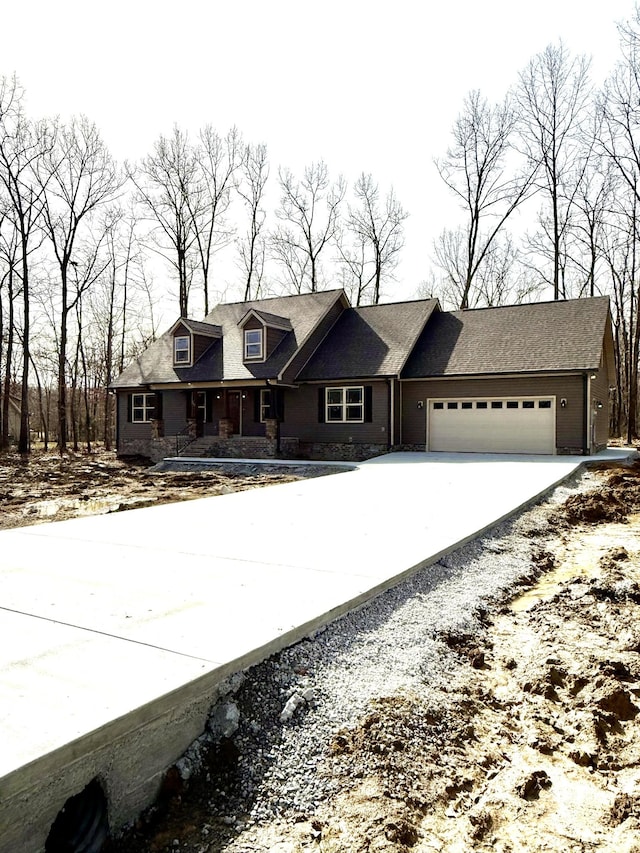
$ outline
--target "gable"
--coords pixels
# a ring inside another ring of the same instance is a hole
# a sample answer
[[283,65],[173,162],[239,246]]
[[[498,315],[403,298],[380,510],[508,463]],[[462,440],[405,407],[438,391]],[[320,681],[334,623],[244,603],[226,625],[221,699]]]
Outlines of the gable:
[[413,347],[429,318],[438,305],[437,300],[431,299],[345,309],[321,345],[299,374],[299,381],[314,381],[399,375]]

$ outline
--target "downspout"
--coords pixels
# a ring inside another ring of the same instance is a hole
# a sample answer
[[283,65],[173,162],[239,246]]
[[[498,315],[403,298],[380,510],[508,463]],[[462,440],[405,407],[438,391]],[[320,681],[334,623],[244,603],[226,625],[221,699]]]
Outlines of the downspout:
[[590,455],[590,442],[589,438],[590,434],[590,399],[591,395],[590,386],[589,372],[585,372],[583,379],[585,408],[583,422],[583,455]]
[[392,449],[395,443],[395,403],[394,382],[393,378],[388,379],[390,405],[389,408],[389,417],[388,440],[388,449]]
[[120,448],[120,395],[117,391],[115,394],[116,401],[115,412],[116,410],[115,425],[115,439],[116,455],[118,455]]

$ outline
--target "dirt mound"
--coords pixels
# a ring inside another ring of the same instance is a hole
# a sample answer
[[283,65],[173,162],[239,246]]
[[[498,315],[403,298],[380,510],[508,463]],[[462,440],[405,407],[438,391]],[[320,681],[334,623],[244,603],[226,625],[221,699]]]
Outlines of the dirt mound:
[[580,524],[598,524],[608,522],[624,522],[631,514],[640,511],[640,462],[621,466],[611,471],[607,470],[600,474],[604,479],[603,485],[594,490],[571,495],[565,502],[550,518],[550,524],[554,527],[574,526]]

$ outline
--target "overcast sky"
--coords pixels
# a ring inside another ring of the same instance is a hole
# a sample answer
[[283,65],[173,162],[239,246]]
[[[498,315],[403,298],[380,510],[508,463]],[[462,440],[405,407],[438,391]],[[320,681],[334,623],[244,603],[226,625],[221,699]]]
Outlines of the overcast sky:
[[[539,0],[534,4],[505,0],[380,1],[376,0],[296,0],[183,0],[175,3],[113,0],[107,3],[37,0],[29,3],[3,3],[0,74],[16,73],[27,91],[27,110],[32,117],[84,113],[96,122],[115,157],[134,160],[148,152],[154,140],[176,123],[193,133],[209,122],[221,133],[235,123],[248,141],[267,143],[274,177],[279,163],[299,172],[309,162],[323,158],[334,176],[341,172],[351,182],[361,171],[372,172],[384,190],[391,184],[410,215],[406,228],[406,244],[393,299],[410,297],[427,273],[433,240],[444,226],[454,225],[456,211],[435,170],[432,159],[445,153],[452,124],[468,91],[477,87],[491,100],[502,98],[530,57],[561,37],[571,52],[592,55],[594,81],[600,83],[619,55],[616,22],[631,17],[632,0]],[[270,193],[278,193],[273,179]]]

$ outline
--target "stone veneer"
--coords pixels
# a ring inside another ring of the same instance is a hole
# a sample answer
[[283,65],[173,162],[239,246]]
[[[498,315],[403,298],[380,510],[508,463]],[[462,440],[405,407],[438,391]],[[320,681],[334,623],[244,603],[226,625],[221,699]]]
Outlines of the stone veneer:
[[[199,448],[199,455],[203,457],[238,458],[275,458],[306,459],[324,461],[361,461],[390,452],[387,444],[323,443],[300,442],[295,438],[281,438],[279,455],[276,450],[276,441],[272,439],[235,436],[229,440],[211,436],[206,448]],[[146,457],[155,463],[167,457],[176,457],[176,436],[151,439],[131,440],[127,442],[127,453],[118,455],[138,455]],[[187,445],[181,455],[189,457],[189,445]]]
[[333,443],[322,443],[300,442],[299,449],[299,458],[323,461],[361,461],[391,452],[387,444]]

